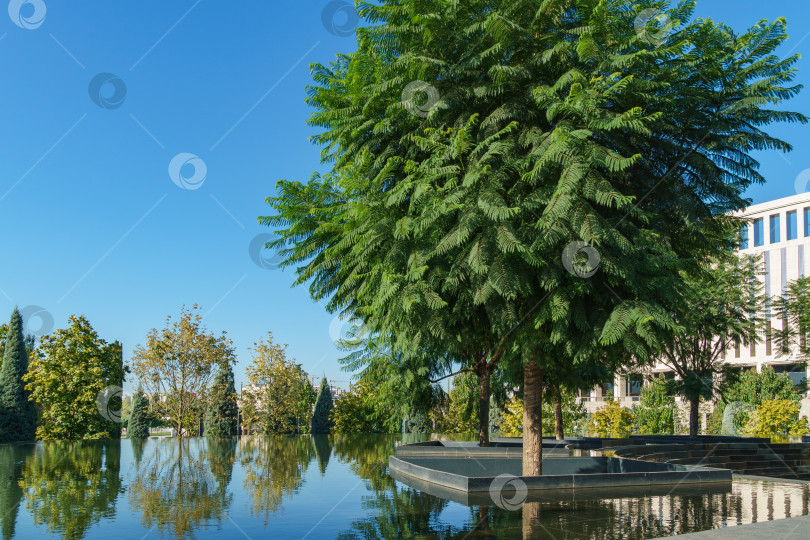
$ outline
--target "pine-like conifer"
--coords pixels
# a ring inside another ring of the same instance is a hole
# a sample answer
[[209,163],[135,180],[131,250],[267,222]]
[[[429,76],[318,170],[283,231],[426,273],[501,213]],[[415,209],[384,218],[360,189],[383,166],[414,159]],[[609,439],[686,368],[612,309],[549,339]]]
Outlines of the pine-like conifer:
[[311,433],[314,435],[319,434],[327,434],[330,432],[332,423],[330,419],[330,414],[333,408],[333,400],[330,387],[327,380],[324,376],[321,381],[316,400],[312,421]]
[[0,443],[33,440],[35,436],[37,417],[37,412],[34,403],[29,400],[30,393],[25,387],[23,376],[28,372],[28,355],[23,334],[23,322],[19,311],[16,307],[12,314],[6,338],[2,368],[0,372]]
[[147,418],[148,402],[141,389],[139,389],[133,398],[132,410],[130,414],[127,426],[127,434],[130,439],[144,439],[149,437],[149,426]]
[[229,438],[237,436],[238,410],[233,371],[229,362],[221,366],[214,379],[204,421],[204,434],[209,437],[224,438]]

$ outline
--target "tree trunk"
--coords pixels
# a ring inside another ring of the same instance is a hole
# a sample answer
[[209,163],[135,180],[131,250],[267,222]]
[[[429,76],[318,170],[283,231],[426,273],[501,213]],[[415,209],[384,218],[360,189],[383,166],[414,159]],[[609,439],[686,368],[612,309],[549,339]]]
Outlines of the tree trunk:
[[489,413],[490,381],[491,373],[484,361],[478,365],[477,373],[479,378],[479,386],[480,390],[479,397],[479,443],[481,447],[488,447],[490,442],[489,433]]
[[536,538],[536,532],[538,532],[541,525],[541,502],[528,502],[522,505],[522,536],[524,540]]
[[489,524],[489,507],[481,504],[478,508],[478,521],[475,530],[480,530],[485,531],[490,529]]
[[689,433],[690,437],[697,437],[699,430],[699,397],[695,397],[689,399],[690,405],[690,420]]
[[524,368],[524,403],[523,426],[523,453],[522,470],[523,476],[542,476],[542,406],[543,372],[533,359],[528,359]]
[[555,434],[556,440],[564,440],[564,432],[562,408],[561,397],[561,393],[559,387],[555,387],[552,396],[553,405],[555,428]]

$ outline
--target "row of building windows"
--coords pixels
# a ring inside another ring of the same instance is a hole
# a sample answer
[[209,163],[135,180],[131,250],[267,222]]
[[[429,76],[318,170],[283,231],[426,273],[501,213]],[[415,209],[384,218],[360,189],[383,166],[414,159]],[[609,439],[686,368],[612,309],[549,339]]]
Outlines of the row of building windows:
[[[795,387],[798,388],[806,383],[807,379],[807,373],[803,364],[777,364],[771,366],[776,373],[786,373],[791,379]],[[644,376],[641,374],[629,374],[623,377],[624,393],[624,397],[635,397],[640,396],[644,383]],[[600,386],[602,397],[611,394],[615,397],[615,382],[612,380],[603,382]],[[669,379],[675,379],[674,372],[669,371],[656,375]],[[754,366],[733,366],[738,371],[751,368]],[[589,397],[590,391],[581,391],[579,397]]]
[[[798,238],[798,223],[797,210],[792,210],[785,213],[786,221],[786,241],[794,240]],[[769,243],[773,244],[781,241],[781,214],[769,215]],[[764,218],[758,218],[753,221],[753,243],[754,247],[764,246],[765,242]],[[803,209],[804,217],[803,237],[810,237],[810,207]],[[744,225],[741,230],[741,236],[740,249],[748,249],[749,245],[749,240],[748,225]]]

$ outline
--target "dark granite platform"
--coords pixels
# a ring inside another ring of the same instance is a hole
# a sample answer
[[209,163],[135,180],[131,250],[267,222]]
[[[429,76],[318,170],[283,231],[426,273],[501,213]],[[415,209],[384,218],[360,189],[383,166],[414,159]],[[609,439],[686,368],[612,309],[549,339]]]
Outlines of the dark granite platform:
[[550,456],[543,459],[543,476],[522,476],[521,447],[513,445],[496,445],[482,449],[474,443],[452,443],[432,441],[399,446],[389,461],[389,469],[407,485],[411,479],[466,493],[488,493],[498,477],[504,475],[519,479],[528,491],[547,490],[572,490],[618,488],[648,488],[655,486],[718,484],[731,485],[731,471],[723,469],[711,469],[698,466],[644,461],[617,457],[567,457]]

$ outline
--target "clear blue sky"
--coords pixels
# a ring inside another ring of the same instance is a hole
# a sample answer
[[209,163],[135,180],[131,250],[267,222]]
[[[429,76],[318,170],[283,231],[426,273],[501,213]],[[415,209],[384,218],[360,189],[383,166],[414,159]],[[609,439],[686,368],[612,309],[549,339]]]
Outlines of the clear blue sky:
[[[324,0],[301,0],[294,2],[192,0],[120,2],[101,1],[29,0],[16,22],[0,13],[0,101],[4,117],[0,127],[0,254],[0,314],[5,318],[15,305],[44,307],[60,328],[71,314],[85,314],[103,338],[123,341],[126,360],[151,327],[161,327],[166,316],[178,314],[182,304],[200,303],[209,329],[228,332],[238,351],[237,383],[244,380],[244,368],[250,360],[247,348],[269,330],[311,374],[348,382],[349,375],[340,371],[332,336],[339,327],[321,305],[312,302],[305,288],[291,288],[292,272],[260,268],[249,257],[250,240],[268,230],[257,225],[257,216],[269,213],[263,198],[274,193],[277,179],[307,180],[314,170],[323,170],[317,149],[306,138],[315,132],[304,124],[310,113],[304,101],[310,62],[329,62],[337,53],[354,50],[354,39],[341,30],[353,23],[339,9],[325,26],[323,9],[338,6]],[[702,0],[697,15],[724,21],[740,31],[762,18],[788,17],[790,39],[780,52],[810,53],[810,7],[805,0]],[[772,132],[794,143],[795,151],[787,157],[773,153],[758,155],[769,184],[750,190],[754,203],[794,194],[795,177],[810,166],[810,128],[778,126]],[[200,186],[192,163],[178,169],[190,190],[174,184],[169,174],[170,162],[180,153],[193,154],[205,163],[206,175]],[[92,101],[88,86],[101,73],[114,74],[119,94],[108,83]],[[810,115],[809,88],[790,107]],[[810,83],[810,66],[801,61],[799,82]]]

